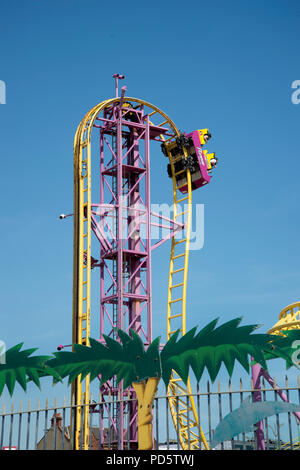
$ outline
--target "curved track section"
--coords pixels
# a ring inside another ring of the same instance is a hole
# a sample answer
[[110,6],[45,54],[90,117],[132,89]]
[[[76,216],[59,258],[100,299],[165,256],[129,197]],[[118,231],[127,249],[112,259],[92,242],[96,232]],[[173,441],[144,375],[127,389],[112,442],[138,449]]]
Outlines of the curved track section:
[[268,334],[280,334],[281,331],[296,329],[300,329],[300,301],[295,303],[291,304],[286,307],[280,312],[278,321],[268,332]]
[[[73,289],[73,322],[72,343],[87,345],[90,334],[91,276],[91,134],[96,119],[105,108],[114,105],[122,107],[121,98],[114,98],[99,103],[86,114],[77,129],[74,141],[74,204]],[[186,332],[186,302],[189,244],[191,225],[191,207],[192,199],[191,178],[190,171],[186,169],[187,184],[188,190],[186,194],[182,194],[176,182],[176,177],[174,165],[177,161],[168,153],[172,172],[174,213],[173,218],[177,223],[184,219],[185,227],[184,239],[172,238],[168,291],[167,320],[167,339],[179,328],[183,336]],[[192,394],[190,381],[186,387],[179,376],[172,375],[168,391],[169,403],[174,424],[183,449],[199,449],[199,430],[205,449],[209,448],[201,428],[193,398],[188,395]],[[76,408],[74,420],[74,428],[75,448],[88,449],[89,439],[88,423],[89,415],[89,381],[87,377],[84,381],[79,377],[72,385],[72,401]],[[162,135],[162,140],[171,141],[181,134],[171,119],[157,107],[147,102],[134,98],[126,97],[126,102],[142,108],[145,116],[157,127],[168,128],[167,138]]]

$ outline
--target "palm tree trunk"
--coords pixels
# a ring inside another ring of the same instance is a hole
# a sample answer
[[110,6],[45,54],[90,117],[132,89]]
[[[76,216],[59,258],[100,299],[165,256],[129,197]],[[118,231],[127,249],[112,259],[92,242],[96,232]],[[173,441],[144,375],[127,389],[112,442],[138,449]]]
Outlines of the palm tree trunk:
[[153,429],[152,423],[153,419],[152,412],[152,408],[154,396],[157,390],[158,385],[160,378],[156,377],[150,377],[147,381],[139,382],[135,382],[132,384],[136,393],[138,402],[138,446],[139,450],[153,450],[152,428]]

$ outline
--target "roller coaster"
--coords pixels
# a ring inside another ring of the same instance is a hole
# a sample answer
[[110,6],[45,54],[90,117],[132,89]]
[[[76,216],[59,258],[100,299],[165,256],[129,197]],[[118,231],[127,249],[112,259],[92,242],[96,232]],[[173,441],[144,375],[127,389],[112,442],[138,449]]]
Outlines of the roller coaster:
[[[119,81],[125,77],[115,73],[115,97],[101,102],[88,111],[78,126],[74,141],[74,207],[73,304],[72,343],[88,345],[91,327],[91,311],[99,308],[100,317],[100,342],[104,335],[115,339],[115,326],[128,332],[131,328],[141,336],[146,348],[152,340],[152,306],[151,257],[152,251],[171,239],[171,246],[166,317],[168,340],[178,328],[183,336],[186,331],[186,315],[187,283],[192,207],[192,191],[209,183],[211,179],[211,172],[218,162],[214,153],[209,154],[203,147],[211,136],[208,128],[185,133],[180,132],[172,120],[159,108],[143,100],[125,96],[127,88],[123,86],[119,97]],[[185,385],[177,375],[173,373],[168,390],[169,402],[175,428],[179,422],[177,431],[182,448],[199,449],[199,420],[193,399],[187,407],[186,399],[179,398],[191,392],[191,384]],[[172,217],[153,212],[151,208],[150,185],[150,144],[153,140],[162,146],[159,154],[167,160],[166,172],[172,181],[173,209]],[[109,435],[113,437],[112,448],[137,448],[137,410],[134,404],[127,405],[126,411],[120,403],[109,412],[108,425],[99,429],[104,447]],[[89,406],[90,386],[88,377],[82,380],[80,376],[72,383],[72,404],[78,405],[74,420],[74,447],[79,448],[79,435],[84,449],[88,449],[89,431]],[[134,397],[134,389],[123,390],[122,382],[110,381],[101,388],[101,395],[103,400],[113,397]],[[156,243],[152,243],[151,232],[152,227],[165,232]],[[92,270],[99,270],[99,283],[94,283]],[[124,427],[124,413],[129,417],[130,429]],[[201,438],[205,448],[209,448],[202,430]],[[99,307],[93,305],[98,298]]]
[[[267,331],[268,334],[284,336],[287,331],[300,329],[300,302],[296,302],[289,305],[280,312],[278,322],[271,328]],[[284,402],[288,402],[288,398],[280,389],[273,378],[258,364],[257,364],[252,367],[252,378],[253,388],[255,391],[253,395],[253,401],[261,401],[261,380],[264,379],[269,383],[276,393]],[[257,450],[265,450],[264,429],[264,424],[262,421],[257,424],[257,429],[255,432]],[[291,449],[299,449],[299,439],[293,443],[286,443],[282,448]],[[300,412],[295,412],[294,414],[298,422],[300,422]]]

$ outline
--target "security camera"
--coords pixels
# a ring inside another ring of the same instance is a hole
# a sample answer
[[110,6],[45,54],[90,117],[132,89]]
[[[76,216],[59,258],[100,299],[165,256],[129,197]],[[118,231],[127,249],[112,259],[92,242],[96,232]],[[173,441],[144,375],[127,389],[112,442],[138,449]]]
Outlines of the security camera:
[[73,216],[73,213],[69,213],[71,214],[62,214],[58,217],[61,219],[63,219]]

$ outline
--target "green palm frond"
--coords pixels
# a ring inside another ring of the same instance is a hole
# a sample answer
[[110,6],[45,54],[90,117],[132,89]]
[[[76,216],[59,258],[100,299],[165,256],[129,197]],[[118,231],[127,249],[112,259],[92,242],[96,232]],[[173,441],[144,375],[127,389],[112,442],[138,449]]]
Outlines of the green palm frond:
[[0,395],[1,395],[5,386],[6,386],[11,396],[12,395],[17,382],[26,391],[28,379],[32,381],[40,388],[40,382],[39,378],[43,375],[50,375],[58,377],[56,372],[45,366],[45,362],[52,356],[31,356],[38,348],[33,348],[21,351],[23,343],[20,343],[7,350],[5,354],[5,363],[0,365]]
[[136,382],[144,380],[151,376],[160,376],[161,372],[159,353],[159,338],[152,343],[146,351],[143,343],[139,335],[135,332],[131,330],[131,336],[119,329],[117,330],[121,343],[110,337],[104,335],[105,345],[91,338],[89,347],[81,345],[74,345],[74,352],[60,352],[54,353],[55,357],[46,363],[50,368],[55,370],[61,378],[68,377],[70,384],[79,374],[83,378],[90,374],[90,381],[99,376],[101,376],[101,384],[103,384],[114,376],[117,378],[117,383],[124,379],[124,388],[128,387],[132,382]]
[[125,388],[136,382],[146,380],[150,377],[162,377],[166,386],[168,386],[172,371],[176,371],[186,384],[191,369],[199,383],[205,368],[213,382],[216,378],[223,363],[231,377],[236,360],[249,372],[250,361],[251,357],[263,367],[267,369],[266,361],[276,357],[286,358],[287,367],[293,366],[292,355],[294,341],[300,340],[300,331],[287,332],[286,337],[254,333],[259,325],[252,325],[240,326],[241,318],[237,318],[217,327],[218,318],[212,321],[197,333],[197,328],[193,328],[183,336],[179,338],[179,330],[171,337],[160,353],[160,338],[156,338],[146,350],[140,336],[131,329],[129,335],[120,329],[116,329],[120,341],[104,335],[105,344],[90,338],[90,346],[74,344],[74,352],[59,351],[52,356],[31,356],[37,349],[30,349],[21,351],[22,344],[17,345],[6,352],[6,364],[0,365],[0,395],[6,385],[11,395],[17,381],[26,391],[26,383],[31,380],[40,388],[39,379],[44,376],[53,376],[55,382],[67,377],[70,384],[80,374],[82,379],[89,375],[91,380],[101,376],[101,385],[115,376],[118,384],[123,379]]
[[195,379],[199,382],[206,367],[212,381],[214,381],[223,363],[231,377],[236,360],[249,372],[250,356],[267,370],[266,355],[274,348],[278,356],[285,353],[279,351],[279,345],[271,345],[273,335],[253,333],[260,325],[252,325],[240,326],[241,318],[237,318],[217,327],[218,318],[214,320],[196,334],[197,327],[192,329],[179,339],[179,330],[174,334],[166,344],[161,353],[159,353],[159,344],[160,338],[155,339],[146,350],[140,337],[134,331],[130,331],[130,336],[122,330],[117,330],[121,343],[104,335],[106,345],[90,338],[90,347],[79,345],[74,345],[74,352],[63,352],[55,353],[55,358],[46,363],[62,377],[69,376],[69,384],[80,374],[84,377],[89,374],[92,381],[96,376],[101,376],[101,385],[116,375],[118,383],[123,379],[125,388],[133,382],[145,380],[150,377],[162,377],[167,387],[173,369],[177,372],[184,382],[187,382],[190,367],[195,375]]
[[201,381],[200,380],[205,368],[206,368],[212,381],[214,381],[223,363],[231,377],[236,360],[249,372],[249,356],[251,356],[265,368],[267,368],[265,357],[263,350],[268,351],[271,347],[269,343],[273,336],[265,334],[252,334],[260,325],[253,325],[239,326],[242,318],[236,318],[216,328],[218,318],[211,322],[196,334],[196,328],[194,328],[178,340],[179,332],[177,332],[173,335],[165,346],[161,353],[161,358],[163,370],[162,377],[167,387],[170,379],[172,370],[175,370],[186,384],[188,377],[190,367],[195,375],[197,381]]

